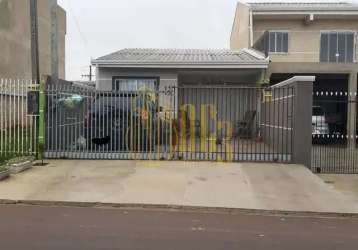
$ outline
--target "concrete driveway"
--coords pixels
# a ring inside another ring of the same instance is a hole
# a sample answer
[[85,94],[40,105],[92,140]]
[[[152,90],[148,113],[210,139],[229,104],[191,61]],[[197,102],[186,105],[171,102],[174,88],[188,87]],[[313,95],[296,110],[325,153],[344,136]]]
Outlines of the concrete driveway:
[[36,167],[23,173],[14,176],[0,183],[0,199],[87,202],[153,204],[237,208],[274,210],[352,213],[358,212],[358,202],[333,188],[304,167],[295,165],[265,164],[253,164],[198,162],[120,161],[87,161],[57,160],[44,167]]

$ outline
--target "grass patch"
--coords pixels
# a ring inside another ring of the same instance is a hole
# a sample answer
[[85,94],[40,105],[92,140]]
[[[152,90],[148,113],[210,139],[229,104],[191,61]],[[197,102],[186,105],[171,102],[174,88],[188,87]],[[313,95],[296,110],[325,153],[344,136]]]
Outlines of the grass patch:
[[29,161],[34,161],[35,159],[34,157],[30,156],[24,156],[20,157],[14,157],[8,160],[7,163],[10,164],[14,164],[21,163]]
[[[25,155],[29,155],[33,154],[36,149],[36,141],[35,134],[32,128],[26,128],[17,126],[15,127],[8,128],[5,130],[1,131],[0,136],[1,142],[0,147],[0,151],[8,155],[11,155],[12,157]],[[0,160],[1,158],[3,156],[0,156]]]
[[8,170],[8,167],[6,166],[0,166],[0,173]]
[[8,160],[12,158],[13,157],[9,155],[3,156],[5,155],[0,155],[0,166],[2,166],[6,164],[7,164]]
[[6,168],[7,165],[9,165],[21,163],[29,161],[34,161],[35,159],[35,157],[33,156],[24,156],[4,155],[0,155],[0,168]]

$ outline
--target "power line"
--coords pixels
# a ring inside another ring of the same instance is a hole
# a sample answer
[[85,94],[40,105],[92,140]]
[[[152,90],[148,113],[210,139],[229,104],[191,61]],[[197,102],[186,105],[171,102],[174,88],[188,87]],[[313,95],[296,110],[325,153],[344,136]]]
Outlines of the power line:
[[76,27],[84,44],[86,49],[87,49],[88,42],[85,36],[80,27],[80,25],[77,17],[74,10],[72,8],[70,2],[70,0],[67,0],[68,10],[70,13],[70,15],[73,19]]
[[[77,30],[79,34],[81,39],[84,46],[84,49],[87,55],[89,55],[90,58],[92,58],[92,55],[88,47],[88,40],[87,40],[85,35],[84,32],[82,32],[80,25],[80,23],[75,13],[75,12],[70,3],[70,0],[67,0],[67,3],[68,11],[71,17],[75,24]],[[84,65],[83,67],[85,67]],[[89,77],[88,75],[87,77]],[[91,76],[91,73],[90,74]],[[82,76],[83,78],[83,75]]]

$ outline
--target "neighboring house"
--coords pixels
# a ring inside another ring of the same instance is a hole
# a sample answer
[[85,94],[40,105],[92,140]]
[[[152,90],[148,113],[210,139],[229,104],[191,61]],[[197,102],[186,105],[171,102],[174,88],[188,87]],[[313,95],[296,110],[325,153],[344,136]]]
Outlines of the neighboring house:
[[[272,85],[295,75],[316,75],[314,90],[332,93],[351,92],[350,101],[356,101],[358,67],[357,33],[358,29],[358,5],[342,2],[316,2],[312,3],[300,2],[257,2],[244,4],[238,3],[231,36],[231,49],[256,48],[270,57],[270,64],[265,77]],[[325,107],[326,111],[333,115],[340,116],[341,121],[347,128],[349,134],[355,133],[355,125],[356,103],[346,101],[349,105],[342,103]]]
[[[32,79],[31,52],[31,28],[30,5],[30,0],[0,0],[0,46],[1,50],[0,73],[0,78]],[[37,6],[39,37],[39,66],[40,76],[51,74],[51,39],[50,35],[51,25],[51,19],[49,7],[49,0],[37,0]],[[66,12],[58,5],[57,17],[58,23],[58,33],[59,77],[65,79],[65,47],[66,25]]]

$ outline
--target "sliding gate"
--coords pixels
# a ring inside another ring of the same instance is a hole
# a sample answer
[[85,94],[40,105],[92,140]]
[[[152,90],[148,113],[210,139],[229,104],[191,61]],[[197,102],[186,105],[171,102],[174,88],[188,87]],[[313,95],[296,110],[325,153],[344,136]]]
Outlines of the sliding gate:
[[46,138],[45,157],[50,158],[95,159],[190,160],[235,161],[252,161],[291,162],[292,149],[293,117],[293,108],[294,89],[289,87],[272,90],[257,88],[232,86],[224,87],[209,86],[201,87],[196,86],[174,87],[168,87],[156,89],[145,88],[135,89],[128,87],[123,88],[131,91],[118,90],[108,91],[101,91],[62,83],[58,85],[47,85],[46,96]]
[[357,99],[357,92],[329,91],[319,91],[313,93],[313,98],[314,102],[312,120],[312,168],[314,172],[321,173],[338,173],[345,174],[358,173],[358,136]]

